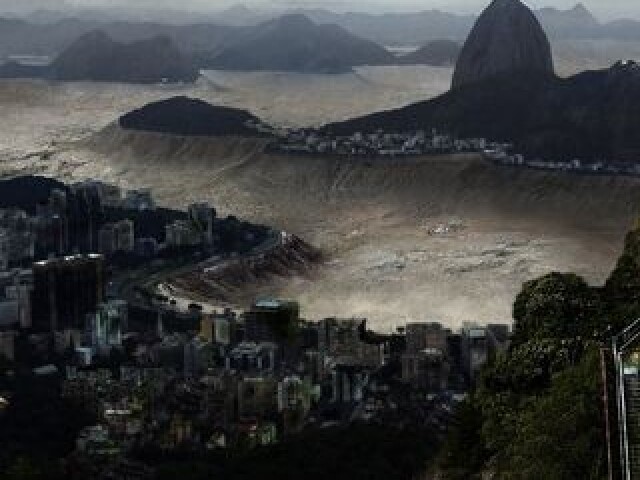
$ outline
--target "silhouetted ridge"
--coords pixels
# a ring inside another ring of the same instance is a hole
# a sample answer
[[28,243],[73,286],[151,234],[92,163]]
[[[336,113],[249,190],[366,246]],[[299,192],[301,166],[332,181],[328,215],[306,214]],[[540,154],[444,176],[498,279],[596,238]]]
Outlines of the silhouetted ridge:
[[149,104],[141,108],[126,114],[119,119],[119,123],[122,128],[134,130],[182,135],[216,136],[221,135],[246,135],[255,134],[255,131],[247,126],[248,121],[258,122],[257,118],[245,111],[231,108],[214,106],[206,102],[181,96]]
[[354,66],[363,65],[372,65],[393,64],[395,59],[391,53],[375,43],[355,36],[337,25],[317,25],[304,15],[298,14],[289,14],[259,25],[246,37],[224,49],[207,62],[210,67],[233,70],[264,70],[332,73],[348,71]]
[[392,111],[379,113],[325,127],[329,131],[337,133],[392,131],[429,130],[433,128],[462,137],[483,137],[493,140],[513,142],[516,150],[530,157],[540,157],[551,160],[580,158],[592,160],[637,162],[640,157],[640,85],[640,65],[630,61],[618,63],[609,69],[586,72],[567,79],[562,79],[542,73],[511,74],[462,87],[434,99]]

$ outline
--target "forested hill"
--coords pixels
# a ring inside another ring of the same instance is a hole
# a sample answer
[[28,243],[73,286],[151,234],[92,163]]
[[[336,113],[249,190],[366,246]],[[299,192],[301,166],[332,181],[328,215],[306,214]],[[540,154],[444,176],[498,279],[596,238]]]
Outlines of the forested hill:
[[246,135],[256,135],[256,131],[248,127],[249,122],[258,123],[258,119],[246,111],[231,108],[215,106],[203,101],[182,96],[151,103],[124,115],[119,120],[120,125],[123,129],[191,136]]
[[[440,466],[445,479],[480,479],[482,473],[491,472],[496,479],[551,480],[606,478],[607,462],[603,393],[600,347],[609,345],[611,335],[621,330],[640,316],[640,227],[628,235],[625,247],[616,267],[604,287],[591,287],[581,278],[572,274],[553,273],[525,284],[514,305],[515,336],[509,350],[496,358],[486,367],[476,392],[458,411],[457,420],[441,453]],[[610,420],[615,419],[615,412],[609,411]]]

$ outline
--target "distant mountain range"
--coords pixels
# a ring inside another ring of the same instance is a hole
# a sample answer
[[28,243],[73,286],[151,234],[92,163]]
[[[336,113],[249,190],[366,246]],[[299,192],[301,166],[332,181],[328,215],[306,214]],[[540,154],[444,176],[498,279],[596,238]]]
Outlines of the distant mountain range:
[[189,58],[185,57],[173,44],[172,40],[166,36],[159,36],[127,44],[115,42],[103,31],[95,31],[82,36],[58,56],[50,67],[50,74],[52,78],[65,81],[97,81],[134,83],[181,82],[193,82],[200,74]]
[[[317,22],[336,24],[359,36],[369,39],[383,45],[423,45],[433,40],[442,39],[450,39],[462,42],[467,37],[477,17],[472,15],[458,15],[437,10],[430,10],[413,13],[376,14],[358,13],[336,13],[325,10],[297,10]],[[605,23],[599,22],[593,14],[580,3],[573,8],[566,10],[551,8],[543,8],[534,12],[548,35],[553,39],[590,38],[606,38],[624,40],[640,40],[640,21],[627,19]],[[224,22],[222,16],[219,21]]]
[[585,160],[628,161],[636,162],[640,157],[640,79],[640,65],[634,62],[620,62],[609,69],[587,72],[565,79],[543,74],[534,75],[530,73],[497,77],[456,89],[432,100],[411,105],[407,107],[326,126],[325,130],[334,134],[350,134],[357,132],[430,130],[434,128],[465,138],[482,137],[497,141],[513,142],[516,151],[531,157],[540,157],[547,160],[580,158]]
[[174,45],[171,39],[165,36],[158,36],[130,43],[117,43],[102,31],[98,30],[83,35],[67,48],[49,65],[27,65],[14,60],[0,65],[0,78],[40,78],[64,81],[86,81],[132,83],[159,83],[194,82],[200,75],[191,58],[181,53]]
[[[296,9],[291,12],[303,14],[315,22],[339,25],[354,34],[383,45],[423,45],[433,40],[448,39],[463,41],[469,33],[477,17],[473,15],[459,15],[440,10],[428,10],[416,12],[375,14],[355,12],[336,13],[326,9]],[[602,24],[583,4],[579,3],[570,9],[542,8],[534,12],[549,36],[556,39],[581,38],[640,39],[640,21],[629,19],[623,19]],[[267,19],[269,15],[249,9],[245,6],[239,5],[235,7],[219,13],[214,17],[217,23],[250,26]]]
[[[334,13],[327,10],[299,10],[295,13],[257,23],[266,15],[238,5],[211,17],[203,17],[203,22],[185,25],[166,23],[115,21],[86,13],[81,18],[65,18],[49,23],[38,23],[17,18],[0,18],[0,60],[17,54],[50,56],[54,58],[85,35],[100,30],[116,43],[137,44],[135,48],[142,48],[151,39],[166,38],[198,69],[214,68],[238,70],[278,70],[304,72],[341,72],[358,65],[383,65],[406,64],[450,65],[458,55],[452,41],[459,42],[467,37],[475,20],[474,16],[464,16],[433,10],[409,14],[394,14]],[[536,11],[536,15],[552,41],[567,38],[605,38],[640,41],[640,21],[624,20],[602,24],[581,4],[569,10],[546,8]],[[0,76],[17,76],[36,75],[43,70],[27,69],[18,64],[10,64],[0,68]],[[398,59],[380,45],[402,45],[423,46],[416,53]],[[49,11],[40,11],[40,20],[56,17]],[[213,17],[220,23],[210,23]]]
[[583,4],[579,4],[568,10],[562,10],[548,7],[540,9],[534,12],[540,22],[549,36],[560,37],[565,37],[597,35],[602,26],[592,13]]
[[19,19],[0,18],[0,58],[17,54],[44,55],[55,57],[83,35],[98,30],[103,31],[115,41],[125,43],[130,43],[158,36],[166,36],[172,39],[177,48],[188,54],[195,54],[204,52],[208,54],[235,41],[248,33],[247,28],[225,26],[208,23],[202,23],[184,26],[160,23],[125,21],[106,21],[67,18],[51,23],[40,24]]
[[[159,35],[169,36],[184,53],[200,53],[209,56],[240,40],[251,36],[264,27],[261,23],[269,22],[275,15],[252,10],[240,5],[218,13],[199,16],[172,11],[155,11],[154,16],[148,16],[142,11],[129,12],[129,20],[123,20],[125,13],[112,10],[80,10],[73,16],[68,11],[42,10],[24,18],[0,18],[0,57],[16,54],[56,55],[83,34],[100,29],[119,42],[131,42]],[[422,46],[434,40],[449,39],[461,42],[467,37],[476,19],[473,15],[458,15],[437,10],[408,13],[380,14],[356,13],[336,13],[322,9],[296,9],[288,13],[303,14],[315,23],[338,25],[354,35],[385,46],[400,45]],[[601,24],[583,5],[579,4],[568,10],[545,8],[534,11],[551,40],[578,38],[606,38],[622,40],[640,40],[640,21],[625,19]],[[154,18],[154,21],[137,21],[132,18]]]
[[[0,67],[0,77],[44,76],[61,80],[85,80],[141,82],[168,81],[190,81],[196,77],[198,69],[220,69],[254,71],[265,70],[313,73],[340,73],[362,65],[392,65],[410,63],[437,65],[448,65],[453,63],[459,47],[449,41],[431,43],[414,54],[400,59],[376,43],[357,37],[337,25],[317,24],[302,14],[291,14],[250,27],[223,27],[206,24],[180,27],[155,24],[106,23],[105,28],[85,33],[65,47],[49,68],[29,68],[13,61]],[[68,38],[56,37],[46,49],[26,47],[44,32],[52,33],[49,25],[39,28],[19,20],[4,20],[4,27],[0,26],[0,48],[3,36],[16,42],[24,40],[20,52],[47,53],[57,45],[66,45]],[[68,21],[74,32],[81,23]],[[11,42],[6,42],[3,47],[10,48]]]
[[334,73],[350,70],[353,66],[366,65],[387,65],[395,63],[395,57],[384,48],[370,41],[356,37],[344,29],[335,25],[317,25],[306,16],[297,14],[283,16],[255,27],[246,37],[230,46],[206,62],[207,66],[219,69],[242,70],[267,70]]
[[386,46],[399,45],[423,45],[433,40],[444,39],[451,39],[461,41],[467,36],[475,20],[474,16],[457,15],[437,10],[431,10],[413,13],[376,14],[360,13],[336,13],[325,10],[297,10],[297,13],[305,14],[315,22],[339,25],[354,34]]

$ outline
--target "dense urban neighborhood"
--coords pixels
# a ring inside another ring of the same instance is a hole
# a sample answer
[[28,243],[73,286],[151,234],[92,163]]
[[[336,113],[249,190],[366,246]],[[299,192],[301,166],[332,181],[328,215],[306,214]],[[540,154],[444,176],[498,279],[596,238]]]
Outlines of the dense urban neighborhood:
[[0,480],[640,480],[640,2],[587,0],[568,9],[567,0],[491,0],[481,13],[471,1],[253,0],[246,6],[227,1],[0,0]]
[[[1,216],[0,309],[0,415],[20,409],[22,383],[34,388],[43,384],[54,401],[71,403],[84,421],[75,434],[71,474],[91,474],[103,479],[127,471],[128,478],[148,478],[153,468],[132,459],[142,452],[245,450],[274,444],[302,432],[358,423],[427,429],[437,436],[445,433],[456,404],[464,400],[480,370],[494,354],[505,350],[511,336],[507,324],[480,325],[469,322],[455,332],[436,322],[418,319],[385,336],[367,329],[366,318],[305,319],[297,302],[264,298],[242,308],[208,308],[173,297],[173,288],[166,286],[163,294],[136,278],[202,265],[247,255],[273,242],[270,230],[231,219],[216,219],[215,209],[205,203],[192,204],[185,213],[157,208],[151,191],[122,191],[115,186],[93,181],[67,186],[31,176],[4,182]],[[11,193],[27,184],[42,193],[41,201],[25,201]]]

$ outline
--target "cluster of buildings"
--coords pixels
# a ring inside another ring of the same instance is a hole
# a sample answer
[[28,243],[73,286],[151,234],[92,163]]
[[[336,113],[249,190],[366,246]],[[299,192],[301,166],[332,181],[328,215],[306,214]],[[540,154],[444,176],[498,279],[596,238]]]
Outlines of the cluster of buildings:
[[213,244],[213,234],[215,215],[215,211],[206,203],[196,203],[188,206],[188,218],[181,220],[177,220],[170,224],[166,225],[165,232],[166,244],[173,247],[207,245]]
[[[38,203],[32,212],[19,208],[0,209],[0,272],[13,268],[29,266],[35,259],[94,252],[109,256],[119,253],[149,258],[168,248],[177,247],[211,246],[214,241],[215,210],[206,203],[197,203],[189,206],[188,213],[181,218],[166,220],[166,225],[152,225],[165,220],[159,215],[155,215],[155,203],[150,190],[131,190],[124,193],[119,187],[96,181],[86,181],[72,185],[69,189],[52,189],[47,201]],[[136,220],[143,224],[137,225]]]
[[401,133],[387,133],[381,130],[375,133],[367,134],[357,132],[349,136],[333,136],[313,130],[294,130],[279,133],[277,141],[270,145],[269,151],[300,154],[324,154],[346,156],[412,156],[417,155],[474,152],[481,152],[488,147],[488,142],[482,138],[457,139],[450,135],[438,133],[435,129],[430,132],[420,131]]
[[138,211],[153,210],[156,208],[152,193],[150,189],[140,189],[124,190],[117,186],[93,179],[88,179],[71,185],[71,191],[76,194],[80,193],[98,199],[100,205],[107,207]]
[[[96,182],[85,182],[68,191],[53,190],[46,204],[39,206],[34,216],[9,210],[0,213],[0,222],[10,234],[0,237],[0,249],[7,256],[0,269],[0,358],[28,373],[34,382],[41,378],[58,382],[60,394],[94,415],[96,422],[79,432],[75,455],[89,465],[111,463],[131,471],[143,468],[126,462],[128,452],[145,447],[166,451],[185,448],[200,451],[254,447],[273,444],[304,429],[327,427],[357,421],[444,427],[455,403],[463,397],[488,359],[508,345],[510,331],[506,325],[467,325],[455,332],[437,323],[411,323],[386,336],[368,330],[365,319],[329,318],[314,322],[302,318],[297,302],[261,299],[242,312],[227,310],[208,313],[194,307],[183,313],[166,302],[142,301],[135,296],[124,300],[110,287],[114,252],[135,253],[139,247],[134,220],[153,213],[153,199],[144,192],[122,196],[116,188]],[[213,244],[215,211],[206,204],[193,204],[186,214],[163,225],[167,247]],[[14,261],[16,252],[25,252],[16,240],[24,232],[35,237],[34,246],[19,263]],[[47,224],[45,256],[37,259],[41,239],[33,225]],[[0,415],[12,402],[12,391],[0,391]],[[109,217],[104,209],[125,205],[117,216]]]
[[[76,454],[84,458],[123,459],[131,449],[150,446],[162,450],[189,448],[200,451],[269,445],[306,428],[321,428],[355,421],[394,423],[437,422],[467,390],[488,358],[508,345],[510,331],[506,325],[466,325],[457,333],[437,323],[412,323],[390,335],[379,335],[367,330],[366,320],[329,318],[314,322],[301,319],[298,303],[271,299],[259,300],[243,313],[225,310],[211,313],[192,310],[181,322],[169,322],[170,310],[158,304],[141,316],[138,308],[105,295],[105,257],[96,254],[51,259],[34,264],[32,272],[32,290],[18,318],[0,317],[0,354],[11,361],[31,366],[34,376],[55,376],[60,380],[62,394],[96,415],[98,422],[79,433]],[[4,287],[19,293],[21,282],[30,281],[18,273]],[[11,402],[11,393],[1,396]]]
[[406,382],[432,392],[446,391],[452,388],[456,390],[465,390],[465,385],[473,383],[482,367],[486,364],[491,354],[502,350],[507,346],[509,338],[509,326],[502,324],[492,324],[484,326],[469,323],[464,325],[459,332],[454,332],[438,323],[411,323],[405,327],[406,347],[401,357],[402,379]]
[[613,162],[595,161],[597,162],[586,162],[579,159],[575,159],[568,161],[553,161],[538,159],[527,159],[523,154],[509,154],[507,148],[497,148],[497,146],[493,146],[483,151],[484,157],[491,160],[498,165],[530,168],[534,169],[563,171],[580,173],[595,174],[622,175],[627,175],[636,176],[640,175],[640,164],[635,163]]
[[381,130],[368,134],[357,132],[348,136],[335,136],[312,129],[308,130],[281,130],[269,132],[277,138],[266,148],[270,152],[297,154],[315,154],[349,156],[366,156],[395,157],[463,153],[477,153],[501,166],[513,166],[547,170],[556,170],[583,173],[640,176],[640,165],[630,162],[615,162],[595,161],[589,162],[579,159],[565,161],[545,160],[538,158],[528,159],[522,154],[511,153],[514,145],[507,143],[495,142],[482,138],[470,138],[460,139],[448,134],[439,133],[434,129],[430,132],[421,131],[398,133],[389,133]]
[[[0,272],[0,331],[5,338],[4,349],[0,348],[0,353],[11,360],[15,360],[15,347],[9,340],[18,336],[23,331],[32,336],[36,344],[42,341],[44,346],[48,340],[52,344],[63,345],[66,349],[70,344],[81,345],[85,340],[83,335],[87,326],[94,320],[95,316],[101,316],[110,304],[105,302],[106,277],[104,256],[96,254],[59,257],[33,263],[32,269],[17,269]],[[120,311],[127,310],[120,306]]]

